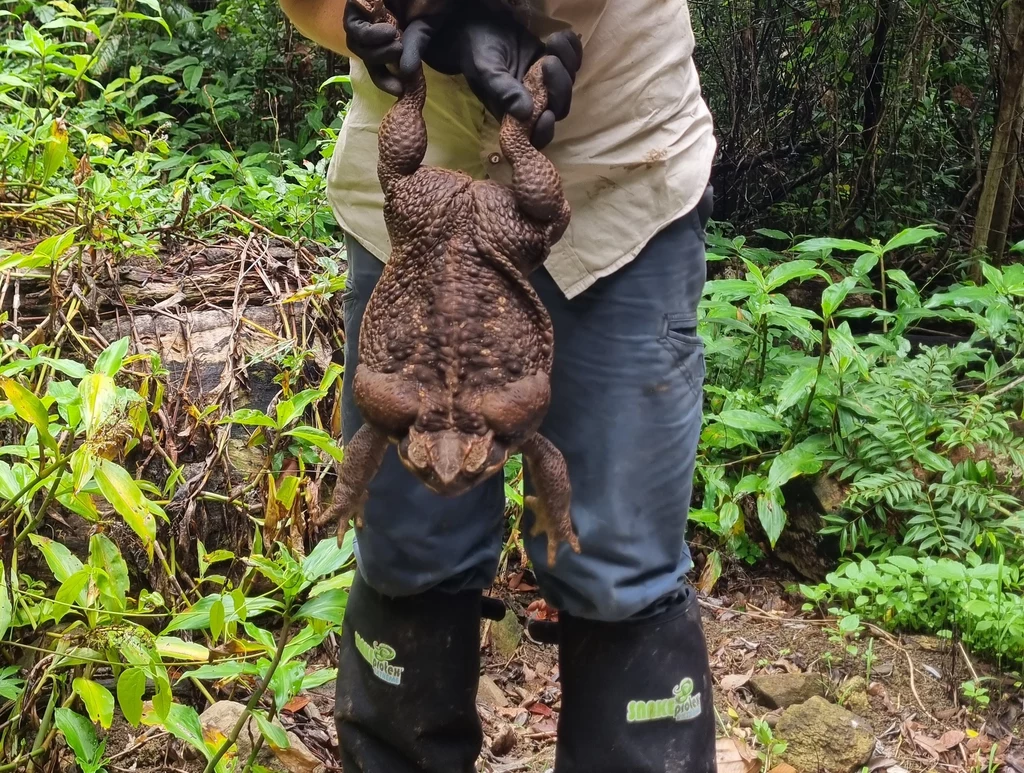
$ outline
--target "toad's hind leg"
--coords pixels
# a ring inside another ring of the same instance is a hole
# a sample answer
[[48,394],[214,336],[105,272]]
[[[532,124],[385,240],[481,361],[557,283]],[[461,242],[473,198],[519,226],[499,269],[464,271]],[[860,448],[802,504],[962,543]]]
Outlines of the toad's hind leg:
[[340,546],[348,529],[350,519],[355,521],[357,529],[362,528],[363,507],[367,497],[367,487],[381,465],[388,446],[387,436],[368,424],[364,424],[344,447],[345,452],[331,504],[321,517],[321,522],[326,523],[338,517],[337,541]]
[[547,560],[549,568],[555,565],[558,544],[566,542],[574,552],[579,553],[581,549],[570,519],[571,487],[565,458],[551,442],[536,432],[522,447],[523,454],[532,483],[537,492],[536,496],[525,497],[524,504],[535,513],[532,535],[547,534]]
[[[413,74],[402,79],[403,94],[386,114],[380,125],[378,139],[378,175],[383,191],[387,194],[396,181],[417,171],[422,163],[427,149],[427,130],[422,114],[426,97],[426,83],[421,65]],[[384,22],[398,27],[397,21],[381,0],[357,0],[375,22]]]
[[563,192],[561,178],[553,163],[531,144],[530,135],[534,125],[547,106],[547,92],[544,82],[542,67],[545,59],[541,59],[532,66],[523,81],[534,102],[533,113],[527,122],[521,122],[509,114],[503,119],[499,138],[502,152],[512,165],[512,190],[520,210],[534,222],[546,227],[549,244],[553,244],[561,237],[569,223],[571,212]]

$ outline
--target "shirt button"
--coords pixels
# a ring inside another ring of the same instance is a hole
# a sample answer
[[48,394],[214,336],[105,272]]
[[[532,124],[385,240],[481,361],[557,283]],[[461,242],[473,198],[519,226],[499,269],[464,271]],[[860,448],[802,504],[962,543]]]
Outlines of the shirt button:
[[489,162],[493,165],[499,164],[502,160],[502,156],[496,152],[490,154],[488,158]]

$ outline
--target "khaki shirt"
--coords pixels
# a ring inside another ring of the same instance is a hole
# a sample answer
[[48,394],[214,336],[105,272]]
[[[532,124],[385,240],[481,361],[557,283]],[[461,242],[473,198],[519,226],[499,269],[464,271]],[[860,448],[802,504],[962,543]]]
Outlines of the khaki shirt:
[[[544,151],[559,170],[573,216],[564,237],[553,247],[545,268],[569,298],[631,261],[657,232],[695,207],[705,190],[716,146],[711,116],[702,96],[693,59],[694,39],[686,0],[531,0],[534,9],[527,23],[542,38],[566,26],[580,34],[585,49],[569,116],[556,124],[555,139]],[[395,99],[374,87],[360,61],[351,62],[353,96],[328,171],[328,198],[340,226],[382,261],[391,250],[382,213],[383,196],[376,174],[378,125]],[[470,92],[462,76],[445,76],[427,68],[427,102],[424,112],[429,141],[425,163],[509,184],[511,168],[501,156],[498,139],[499,125]]]

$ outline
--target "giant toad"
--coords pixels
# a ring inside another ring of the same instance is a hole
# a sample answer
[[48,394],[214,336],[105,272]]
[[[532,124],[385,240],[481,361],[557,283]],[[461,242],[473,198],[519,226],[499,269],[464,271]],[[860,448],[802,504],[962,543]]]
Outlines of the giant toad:
[[[535,514],[534,534],[547,533],[548,563],[553,564],[560,541],[580,551],[569,517],[570,487],[564,456],[537,431],[549,406],[553,343],[552,320],[526,277],[542,264],[568,225],[570,212],[556,168],[529,141],[530,129],[548,103],[539,61],[523,79],[534,100],[533,116],[525,124],[507,115],[500,128],[500,149],[512,168],[512,187],[423,164],[428,139],[422,113],[427,92],[422,69],[403,84],[405,90],[380,125],[378,175],[385,196],[384,214],[392,247],[390,259],[369,299],[360,327],[359,362],[354,375],[354,398],[365,422],[347,445],[331,507],[324,517],[339,517],[339,541],[353,518],[360,528],[366,488],[381,463],[389,443],[394,443],[402,463],[434,492],[454,497],[499,472],[512,454],[522,451],[536,494],[525,503]],[[395,22],[380,0],[358,0],[374,21]]]

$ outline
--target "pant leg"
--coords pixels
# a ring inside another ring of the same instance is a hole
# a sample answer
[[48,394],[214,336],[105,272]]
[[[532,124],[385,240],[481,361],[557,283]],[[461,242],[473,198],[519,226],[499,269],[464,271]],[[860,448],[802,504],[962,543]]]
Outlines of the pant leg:
[[[497,568],[503,536],[504,488],[502,476],[495,476],[461,496],[449,499],[432,493],[402,465],[393,445],[369,486],[369,497],[364,510],[364,526],[354,540],[359,570],[369,585],[380,593],[394,597],[411,595],[433,589],[452,592],[489,588]],[[383,272],[383,264],[351,237],[347,237],[348,279],[343,305],[346,335],[342,403],[343,436],[347,443],[363,422],[353,398],[352,382],[357,365],[359,328],[370,294]]]
[[555,347],[551,405],[541,431],[566,457],[572,488],[572,517],[583,551],[578,555],[561,546],[554,569],[546,567],[546,536],[527,537],[525,542],[546,601],[576,617],[612,622],[658,613],[658,604],[679,595],[692,564],[685,538],[697,445],[701,427],[703,381],[705,373],[703,345],[696,333],[697,309],[705,280],[704,228],[710,209],[710,187],[701,206],[661,231],[632,262],[570,301],[543,270],[535,273],[533,283],[553,318]]

